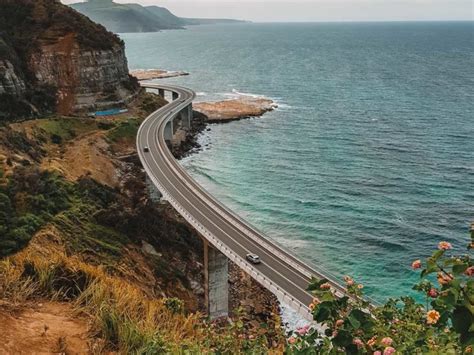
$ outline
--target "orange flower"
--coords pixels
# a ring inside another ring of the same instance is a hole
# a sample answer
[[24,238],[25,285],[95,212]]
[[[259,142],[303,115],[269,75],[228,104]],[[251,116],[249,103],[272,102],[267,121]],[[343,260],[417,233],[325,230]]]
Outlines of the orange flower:
[[359,289],[363,289],[364,286],[362,284],[358,284],[357,287]]
[[414,270],[421,268],[422,264],[421,265],[421,260],[417,259],[419,260],[415,260],[412,264],[413,271]]
[[294,344],[296,342],[296,338],[292,336],[292,337],[289,338],[288,341],[289,344]]
[[344,320],[340,319],[338,319],[335,324],[336,327],[339,327],[343,325],[344,324]]
[[374,347],[372,346],[376,345],[376,340],[377,340],[375,336],[373,337],[367,341],[367,345],[370,347]]
[[313,298],[313,304],[317,305],[321,303],[321,301],[317,298]]
[[437,275],[437,279],[438,281],[441,285],[445,285],[449,283],[453,278],[451,274],[447,275],[441,272],[440,271]]
[[438,244],[438,248],[441,250],[445,250],[452,249],[452,247],[451,243],[443,241]]
[[427,323],[430,324],[436,324],[440,318],[440,314],[438,311],[434,310],[429,310],[431,311],[427,312],[426,319],[427,317]]

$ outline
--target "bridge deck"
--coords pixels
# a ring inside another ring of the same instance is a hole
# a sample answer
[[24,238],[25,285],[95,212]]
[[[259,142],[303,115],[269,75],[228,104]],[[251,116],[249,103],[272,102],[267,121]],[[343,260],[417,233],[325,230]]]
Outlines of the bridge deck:
[[[327,278],[307,264],[286,251],[243,220],[215,199],[192,179],[174,158],[169,150],[165,141],[164,134],[166,124],[193,102],[196,93],[188,89],[180,87],[145,83],[141,86],[153,89],[162,89],[174,92],[179,97],[152,114],[142,123],[137,136],[137,147],[140,159],[149,177],[164,196],[183,217],[194,227],[215,247],[283,301],[292,307],[302,316],[308,319],[312,319],[308,306],[311,302],[312,296],[306,289],[312,277]],[[260,256],[262,263],[257,266],[246,261],[245,256],[249,253],[254,253]],[[334,289],[340,293],[344,293],[344,288],[334,281],[330,281]],[[145,154],[143,147],[149,147],[149,152]]]

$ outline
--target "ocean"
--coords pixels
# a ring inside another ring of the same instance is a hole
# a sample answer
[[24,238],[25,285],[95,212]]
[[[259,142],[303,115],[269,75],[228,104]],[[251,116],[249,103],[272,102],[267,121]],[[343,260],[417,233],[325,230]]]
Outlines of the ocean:
[[122,34],[131,69],[187,70],[191,75],[162,81],[190,87],[197,92],[199,101],[224,99],[247,95],[265,96],[277,101],[279,108],[263,117],[212,126],[198,138],[204,148],[181,162],[196,180],[223,202],[279,243],[334,278],[350,275],[363,284],[368,295],[378,301],[407,294],[415,295],[411,288],[420,278],[410,267],[412,260],[429,256],[441,239],[451,242],[457,251],[464,252],[469,239],[469,224],[474,217],[474,24],[474,22],[404,23],[245,24],[196,26],[183,30],[138,34]]

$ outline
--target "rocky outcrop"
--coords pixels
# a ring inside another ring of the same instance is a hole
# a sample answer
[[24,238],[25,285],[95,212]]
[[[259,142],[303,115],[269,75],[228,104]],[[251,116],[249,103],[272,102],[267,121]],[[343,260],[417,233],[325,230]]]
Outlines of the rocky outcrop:
[[240,98],[215,102],[203,102],[194,104],[194,109],[199,112],[207,116],[208,123],[220,123],[238,120],[251,117],[258,117],[269,111],[274,110],[278,106],[272,100],[260,97],[251,97],[245,96]]
[[5,59],[6,60],[0,60],[0,94],[12,95],[18,97],[22,96],[25,92],[26,86],[22,78],[16,73],[13,65],[10,61]]
[[57,111],[61,114],[70,114],[78,111],[91,110],[125,104],[136,94],[128,73],[127,61],[123,46],[117,44],[108,50],[82,50],[73,33],[69,33],[57,39],[56,43],[41,46],[40,50],[33,54],[30,59],[30,68],[34,72],[36,80],[43,85],[50,85],[57,88]]
[[123,42],[116,36],[79,13],[55,0],[5,0],[0,3],[0,96],[0,119],[8,120],[17,117],[33,116],[50,112],[57,112],[63,115],[72,115],[80,111],[91,111],[125,104],[137,94],[139,87],[137,80],[129,75]]

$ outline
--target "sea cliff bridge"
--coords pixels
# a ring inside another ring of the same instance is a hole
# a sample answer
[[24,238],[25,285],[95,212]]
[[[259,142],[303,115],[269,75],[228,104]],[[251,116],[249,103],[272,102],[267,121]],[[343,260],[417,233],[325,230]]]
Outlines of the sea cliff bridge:
[[[164,97],[167,92],[171,98],[168,104],[151,114],[140,126],[137,137],[137,148],[139,156],[147,175],[148,185],[154,198],[164,198],[199,232],[204,241],[204,256],[206,301],[209,314],[212,318],[228,315],[228,260],[232,261],[262,285],[306,319],[313,320],[308,306],[312,300],[312,296],[306,289],[312,277],[319,279],[323,278],[330,279],[310,265],[285,250],[223,205],[200,186],[181,166],[172,155],[166,142],[172,140],[178,122],[183,129],[190,129],[193,115],[192,103],[196,95],[192,90],[177,86],[142,83],[143,87],[150,90],[157,90],[160,96]],[[248,253],[256,254],[261,258],[262,264],[252,264],[245,259]],[[342,295],[346,290],[335,281],[329,281],[333,288]]]

